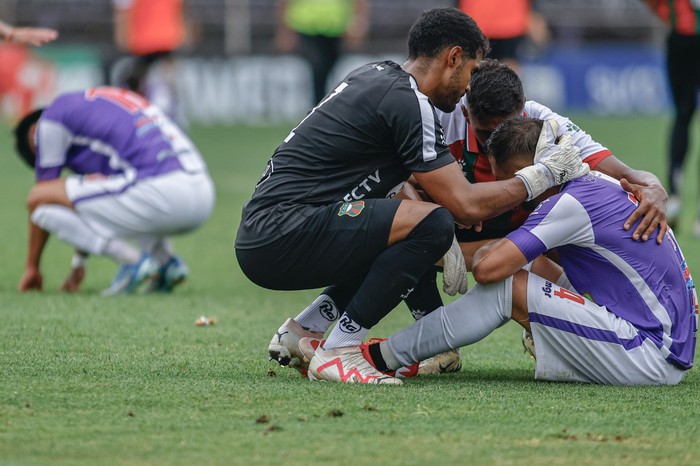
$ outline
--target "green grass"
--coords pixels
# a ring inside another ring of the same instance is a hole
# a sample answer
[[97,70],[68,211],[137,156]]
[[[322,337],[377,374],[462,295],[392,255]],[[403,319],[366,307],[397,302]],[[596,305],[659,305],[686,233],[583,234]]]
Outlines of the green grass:
[[[537,465],[545,464],[696,465],[700,376],[695,368],[678,387],[628,388],[533,382],[534,362],[523,354],[517,325],[507,325],[482,342],[463,350],[464,368],[459,374],[413,379],[401,388],[311,383],[266,360],[266,345],[279,324],[314,299],[316,291],[270,292],[247,282],[235,262],[233,242],[241,209],[270,154],[289,128],[194,128],[191,134],[206,156],[217,185],[218,204],[211,220],[198,232],[175,240],[175,246],[191,265],[191,279],[172,295],[101,298],[96,294],[107,285],[117,267],[105,258],[91,258],[83,293],[69,296],[56,291],[68,269],[71,249],[53,238],[43,261],[45,292],[20,294],[15,290],[23,269],[27,222],[23,201],[33,177],[11,153],[8,138],[0,138],[3,168],[0,174],[0,262],[0,315],[5,319],[0,329],[0,465],[153,465],[460,464]],[[579,116],[576,121],[633,166],[664,174],[665,118],[601,119]],[[695,203],[690,203],[678,236],[692,268],[700,272],[700,243],[688,234]],[[371,332],[382,337],[410,323],[410,314],[400,307]],[[218,317],[217,326],[196,327],[193,321],[201,315]]]

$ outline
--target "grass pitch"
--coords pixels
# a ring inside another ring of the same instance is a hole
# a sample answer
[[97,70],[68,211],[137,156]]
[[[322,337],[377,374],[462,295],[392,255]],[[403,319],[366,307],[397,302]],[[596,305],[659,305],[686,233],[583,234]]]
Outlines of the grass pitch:
[[[191,267],[191,279],[171,295],[100,298],[97,293],[108,284],[117,267],[105,258],[91,258],[82,294],[67,296],[56,291],[69,267],[71,249],[53,237],[43,260],[45,292],[20,294],[15,290],[23,269],[27,223],[24,201],[33,177],[11,153],[9,137],[0,138],[3,168],[0,174],[0,314],[5,319],[0,329],[0,465],[152,465],[465,464],[532,465],[551,464],[696,465],[700,377],[696,367],[679,387],[631,388],[533,382],[534,362],[522,352],[518,326],[510,324],[463,352],[464,368],[456,375],[415,378],[400,388],[311,383],[266,360],[266,344],[285,317],[294,315],[316,296],[316,292],[270,292],[247,282],[235,262],[233,243],[242,203],[249,197],[270,153],[290,128],[192,128],[192,136],[204,152],[217,186],[218,204],[211,220],[193,235],[175,239],[176,248]],[[666,118],[611,119],[580,116],[573,119],[630,165],[664,175]],[[700,275],[700,242],[689,234],[695,206],[696,161],[691,162],[687,175],[687,208],[677,235],[693,271]],[[412,322],[409,313],[401,306],[371,332],[373,336],[385,336]],[[194,322],[201,314],[219,319],[215,326],[195,327]]]

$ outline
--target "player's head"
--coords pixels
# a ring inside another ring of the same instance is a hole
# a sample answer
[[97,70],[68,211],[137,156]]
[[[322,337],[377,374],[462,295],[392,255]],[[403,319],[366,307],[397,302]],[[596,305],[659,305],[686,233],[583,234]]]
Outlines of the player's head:
[[465,92],[473,70],[489,49],[489,43],[473,19],[456,8],[437,8],[424,11],[412,26],[408,38],[409,61],[422,63],[426,73],[433,73],[435,80],[438,84],[426,92],[435,107],[446,112],[451,112]]
[[532,165],[539,137],[543,127],[543,120],[519,116],[515,116],[506,120],[498,126],[489,139],[487,144],[489,157],[493,172],[497,180],[509,179],[515,176],[515,172],[527,166]]
[[483,147],[493,131],[506,119],[522,113],[526,99],[521,81],[516,72],[506,65],[492,59],[484,59],[473,72],[469,86],[469,91],[467,95],[467,112],[469,121],[476,138]]
[[436,58],[444,49],[456,46],[460,47],[465,59],[483,57],[489,49],[489,43],[473,19],[456,8],[447,7],[427,10],[422,13],[410,29],[408,40],[409,59],[428,58]]
[[16,151],[22,160],[26,162],[32,169],[35,167],[36,151],[34,140],[34,136],[36,125],[45,109],[41,108],[31,112],[22,118],[14,129],[15,143],[15,147]]

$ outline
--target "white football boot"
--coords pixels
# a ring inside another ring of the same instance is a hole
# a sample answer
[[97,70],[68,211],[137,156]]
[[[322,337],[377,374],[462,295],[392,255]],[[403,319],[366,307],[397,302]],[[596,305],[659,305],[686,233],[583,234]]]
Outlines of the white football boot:
[[329,381],[345,383],[382,384],[401,385],[403,381],[379,371],[364,357],[360,346],[337,348],[327,350],[319,346],[315,351],[308,368],[308,379],[318,381]]
[[303,355],[299,348],[299,340],[304,337],[319,339],[324,335],[319,332],[312,332],[304,328],[293,319],[289,317],[277,331],[273,337],[268,347],[268,354],[269,360],[275,360],[282,366],[289,366],[301,372],[302,376],[306,376],[308,365],[308,360],[304,360]]
[[[299,343],[299,349],[307,363],[312,359],[319,346],[322,346],[325,340],[310,338],[302,338]],[[410,378],[419,375],[419,363],[414,363],[409,366],[403,366],[398,369],[383,373],[392,377],[401,378]],[[374,365],[368,352],[368,345],[386,340],[385,338],[371,338],[369,341],[360,345],[360,349],[366,359],[370,360],[370,364]]]
[[524,329],[521,338],[522,344],[524,348],[532,357],[532,358],[536,359],[536,355],[535,346],[533,338],[532,333]]
[[418,375],[432,375],[437,374],[459,372],[462,366],[460,349],[455,349],[444,352],[420,362],[418,370]]

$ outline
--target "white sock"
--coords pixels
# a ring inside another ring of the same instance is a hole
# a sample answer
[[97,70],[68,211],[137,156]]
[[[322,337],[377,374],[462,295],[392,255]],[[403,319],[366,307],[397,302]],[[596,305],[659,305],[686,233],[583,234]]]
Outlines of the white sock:
[[87,253],[76,250],[72,257],[71,264],[71,268],[75,269],[76,268],[86,268],[87,260],[89,256]]
[[328,349],[353,346],[358,346],[363,342],[369,331],[370,330],[353,321],[345,312],[339,320],[338,324],[333,329],[328,336],[324,345],[324,349]]
[[303,327],[308,329],[313,332],[325,333],[330,327],[339,317],[339,311],[332,298],[325,294],[321,294],[308,306],[298,315],[293,319]]

